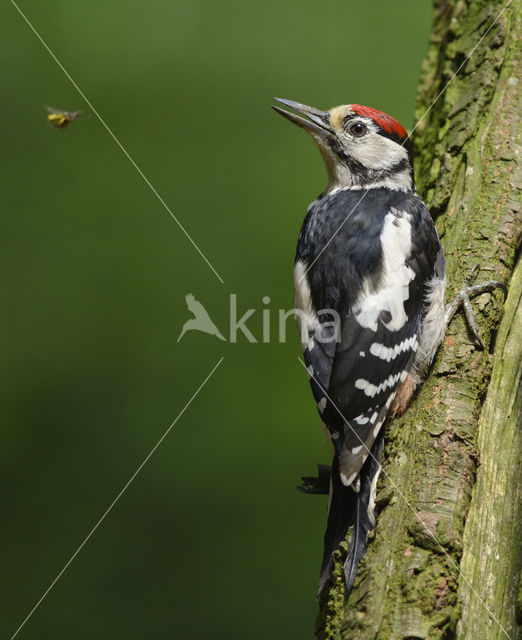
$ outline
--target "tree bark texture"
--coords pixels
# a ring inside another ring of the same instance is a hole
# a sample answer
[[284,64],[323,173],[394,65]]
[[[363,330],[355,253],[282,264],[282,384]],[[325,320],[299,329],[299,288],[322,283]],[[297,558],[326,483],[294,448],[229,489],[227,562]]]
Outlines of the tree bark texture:
[[316,634],[321,639],[380,640],[446,639],[487,640],[522,638],[521,566],[522,554],[522,499],[522,394],[520,388],[522,365],[522,265],[517,263],[521,224],[520,192],[522,185],[520,162],[522,1],[514,0],[491,27],[508,0],[435,0],[433,27],[428,55],[423,65],[416,117],[418,121],[432,105],[415,131],[417,189],[433,214],[447,257],[448,301],[476,262],[482,267],[477,282],[493,278],[507,283],[510,291],[504,305],[502,291],[477,297],[473,303],[485,350],[476,347],[460,312],[452,322],[429,377],[404,417],[387,426],[383,471],[378,490],[378,520],[349,599],[345,596],[342,575],[343,550],[337,553],[333,585],[321,601]]

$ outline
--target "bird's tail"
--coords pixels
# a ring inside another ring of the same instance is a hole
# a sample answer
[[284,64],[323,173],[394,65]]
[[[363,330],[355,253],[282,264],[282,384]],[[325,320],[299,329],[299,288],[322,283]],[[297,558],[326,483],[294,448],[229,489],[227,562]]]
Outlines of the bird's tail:
[[339,468],[339,461],[336,453],[332,467],[332,484],[327,526],[324,538],[324,550],[319,583],[319,596],[329,580],[333,567],[333,553],[338,549],[339,545],[346,537],[349,528],[353,525],[352,533],[348,547],[348,551],[344,566],[345,583],[347,594],[351,591],[356,575],[359,563],[367,550],[367,536],[374,526],[374,511],[376,486],[381,467],[384,429],[381,429],[372,447],[371,452],[361,470],[360,475],[360,487],[359,492],[355,492],[351,487],[347,487],[341,482]]

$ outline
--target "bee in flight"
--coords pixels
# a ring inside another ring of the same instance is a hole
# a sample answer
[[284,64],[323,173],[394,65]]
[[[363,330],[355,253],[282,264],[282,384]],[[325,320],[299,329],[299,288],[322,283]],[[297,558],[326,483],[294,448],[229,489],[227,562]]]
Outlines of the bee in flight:
[[46,106],[47,111],[49,112],[47,116],[48,121],[54,128],[63,129],[69,125],[73,121],[77,119],[81,113],[81,111],[65,111]]

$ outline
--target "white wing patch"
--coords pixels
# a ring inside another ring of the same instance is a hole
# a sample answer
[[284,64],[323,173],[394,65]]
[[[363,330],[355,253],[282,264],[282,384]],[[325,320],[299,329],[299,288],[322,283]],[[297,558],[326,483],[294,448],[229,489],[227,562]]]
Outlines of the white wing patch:
[[368,280],[364,280],[362,292],[358,302],[354,307],[354,314],[357,321],[362,327],[377,331],[379,317],[383,311],[388,311],[391,317],[389,321],[383,324],[391,331],[399,331],[408,320],[403,303],[409,298],[409,284],[415,277],[415,271],[405,262],[411,253],[411,235],[410,214],[391,208],[384,218],[384,223],[380,238],[383,254],[383,272],[378,292],[372,292],[372,286]]
[[388,388],[392,388],[400,382],[404,381],[408,375],[408,371],[402,371],[395,375],[391,375],[378,385],[375,385],[367,380],[360,378],[355,381],[355,387],[364,391],[366,396],[372,397]]
[[396,345],[392,348],[387,347],[380,343],[373,343],[370,347],[370,353],[373,355],[389,362],[397,357],[401,353],[410,350],[416,351],[418,347],[418,343],[416,335],[414,335],[409,338],[402,341],[400,344]]

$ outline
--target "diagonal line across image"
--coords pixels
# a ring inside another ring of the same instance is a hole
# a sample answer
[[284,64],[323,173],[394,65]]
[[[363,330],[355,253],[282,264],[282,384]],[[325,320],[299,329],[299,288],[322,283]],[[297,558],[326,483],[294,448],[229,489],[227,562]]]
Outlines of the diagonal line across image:
[[[428,114],[473,54],[480,44],[510,5],[513,0],[509,0],[496,17],[491,23],[487,29],[457,69],[438,94],[432,103],[415,125],[409,135],[400,146],[404,145]],[[312,261],[307,266],[299,278],[298,282],[300,284],[310,270],[330,244],[358,206],[364,199],[368,193],[367,189],[361,197],[348,213],[341,224],[337,228],[328,241],[324,245]],[[374,182],[378,182],[383,173],[387,170],[386,165],[376,177]]]
[[225,284],[222,278],[196,243],[177,217],[169,207],[149,180],[110,128],[78,85],[73,79],[41,36],[14,0],[9,0],[53,59],[86,103],[126,157],[171,217],[176,223],[192,245],[209,267],[220,282]]
[[[470,581],[462,572],[459,567],[433,533],[422,519],[411,503],[407,499],[404,494],[386,471],[381,466],[381,471],[399,495],[421,524],[426,532],[436,544],[453,567],[459,574],[473,593],[484,607],[488,613],[508,639],[512,640],[507,632],[498,619],[473,587]],[[311,374],[302,359],[298,357],[298,361],[321,389],[325,396],[344,421],[344,417],[341,411],[334,402],[314,374]],[[374,456],[371,451],[350,424],[346,422],[353,434],[372,459],[380,465],[380,463]]]
[[221,357],[193,394],[179,413],[129,479],[78,547],[30,611],[11,637],[11,640],[15,638],[65,572],[69,566],[80,552],[125,492],[148,461],[179,420],[196,397],[200,392],[225,358]]

